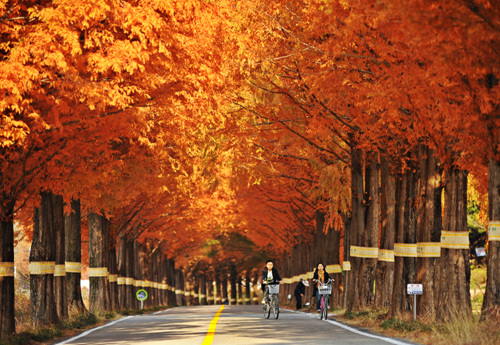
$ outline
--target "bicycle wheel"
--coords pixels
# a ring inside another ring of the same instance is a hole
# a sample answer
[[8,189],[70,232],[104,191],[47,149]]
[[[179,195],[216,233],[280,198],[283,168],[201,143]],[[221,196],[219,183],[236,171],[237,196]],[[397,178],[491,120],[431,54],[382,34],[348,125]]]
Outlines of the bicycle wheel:
[[279,315],[279,301],[278,296],[274,295],[276,296],[273,296],[274,302],[274,318],[277,319],[278,319]]
[[326,320],[328,319],[328,297],[324,297],[324,304],[323,319]]
[[274,295],[272,296],[271,297],[270,308],[274,318],[275,316],[275,299]]
[[320,319],[323,319],[325,307],[324,302],[324,296],[325,295],[321,296],[320,307]]
[[264,315],[266,319],[268,319],[270,315],[271,309],[270,302],[268,301],[267,300],[264,306]]

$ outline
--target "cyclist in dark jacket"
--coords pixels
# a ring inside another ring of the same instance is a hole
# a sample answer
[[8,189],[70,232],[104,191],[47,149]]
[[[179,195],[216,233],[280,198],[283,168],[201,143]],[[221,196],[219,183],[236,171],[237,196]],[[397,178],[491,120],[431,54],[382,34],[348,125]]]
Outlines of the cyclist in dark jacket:
[[267,285],[265,289],[264,290],[264,285],[266,284],[273,283],[277,283],[281,284],[282,282],[281,278],[278,272],[273,266],[273,261],[269,259],[266,263],[266,267],[263,269],[262,274],[262,282],[264,294],[264,298],[262,302],[264,305],[266,300],[269,296]]
[[321,310],[320,309],[320,300],[321,296],[318,292],[318,288],[319,284],[328,282],[330,278],[329,274],[327,273],[323,264],[323,263],[319,262],[313,276],[313,280],[314,286],[313,296],[316,296],[316,301],[317,311]]

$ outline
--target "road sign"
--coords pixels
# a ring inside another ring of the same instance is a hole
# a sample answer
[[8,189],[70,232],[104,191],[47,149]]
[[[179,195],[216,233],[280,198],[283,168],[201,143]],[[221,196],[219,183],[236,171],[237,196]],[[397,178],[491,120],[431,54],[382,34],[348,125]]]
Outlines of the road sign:
[[138,300],[143,301],[146,299],[147,299],[148,295],[146,290],[142,289],[136,292],[136,296]]
[[421,284],[407,284],[407,294],[419,295],[423,294],[423,285]]

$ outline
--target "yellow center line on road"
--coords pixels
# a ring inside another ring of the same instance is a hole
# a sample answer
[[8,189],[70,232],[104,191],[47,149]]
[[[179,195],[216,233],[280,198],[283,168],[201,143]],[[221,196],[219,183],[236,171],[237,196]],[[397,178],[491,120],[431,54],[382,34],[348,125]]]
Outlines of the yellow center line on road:
[[224,305],[222,305],[218,312],[215,315],[209,326],[209,328],[206,336],[202,344],[203,345],[211,345],[213,341],[217,322],[218,322],[220,315],[224,309]]

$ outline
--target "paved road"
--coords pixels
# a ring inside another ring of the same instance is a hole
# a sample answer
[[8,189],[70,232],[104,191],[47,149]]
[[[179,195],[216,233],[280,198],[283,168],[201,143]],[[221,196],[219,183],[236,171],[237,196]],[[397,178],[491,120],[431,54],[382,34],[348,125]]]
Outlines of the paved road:
[[74,338],[58,341],[53,344],[61,345],[65,344],[120,345],[128,344],[139,345],[173,344],[178,345],[233,345],[242,344],[246,345],[269,344],[277,345],[284,344],[346,344],[361,345],[394,344],[401,345],[410,343],[400,340],[362,333],[357,330],[332,321],[320,321],[316,315],[286,310],[282,310],[278,320],[264,318],[261,306],[225,306],[219,316],[215,316],[222,306],[179,307],[152,314],[142,315],[124,318],[98,328],[87,331]]

